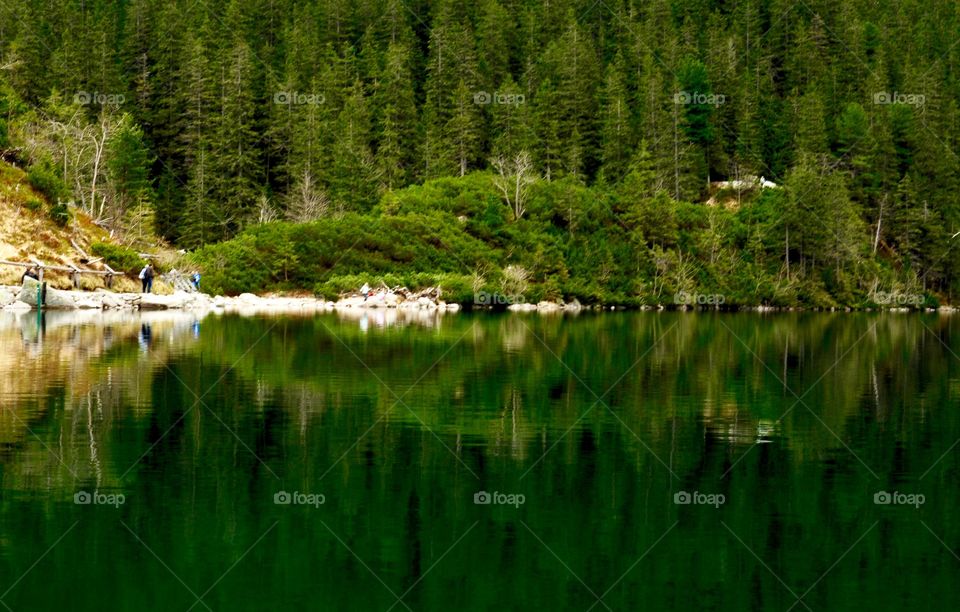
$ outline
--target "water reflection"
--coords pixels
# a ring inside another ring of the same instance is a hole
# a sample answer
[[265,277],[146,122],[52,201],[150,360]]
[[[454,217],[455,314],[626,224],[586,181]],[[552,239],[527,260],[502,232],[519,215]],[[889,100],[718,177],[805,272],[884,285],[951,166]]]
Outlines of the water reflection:
[[[953,548],[960,542],[955,481],[960,461],[952,446],[960,436],[960,363],[955,321],[948,317],[877,315],[742,315],[674,313],[585,314],[574,318],[381,311],[250,317],[161,312],[0,315],[0,570],[17,577],[76,522],[76,529],[45,562],[65,589],[46,589],[42,573],[28,576],[5,600],[14,609],[141,609],[144,596],[185,610],[195,599],[171,588],[171,576],[144,547],[141,538],[199,594],[237,563],[207,602],[215,609],[269,609],[319,601],[334,609],[387,609],[402,592],[413,609],[583,608],[596,604],[591,589],[613,608],[788,608],[805,589],[812,609],[957,604],[955,558],[924,526]],[[927,504],[907,510],[873,503],[878,490],[924,493]],[[278,491],[325,495],[326,504],[308,508],[273,504]],[[79,491],[125,497],[122,506],[87,508],[72,501]],[[474,504],[478,491],[525,496],[520,507]],[[674,502],[678,492],[722,495],[726,503],[707,507]],[[389,586],[381,591],[364,564]]]
[[380,330],[392,327],[414,325],[426,328],[432,328],[440,325],[444,318],[456,318],[459,313],[447,313],[443,311],[392,309],[380,308],[382,309],[344,309],[336,311],[336,317],[345,321],[355,321],[361,331],[366,332],[371,329]]

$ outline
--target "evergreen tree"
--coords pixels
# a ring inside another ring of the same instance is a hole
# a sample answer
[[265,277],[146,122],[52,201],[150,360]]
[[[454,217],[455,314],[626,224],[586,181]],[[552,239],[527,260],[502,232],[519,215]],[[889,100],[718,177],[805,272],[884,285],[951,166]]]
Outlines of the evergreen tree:
[[414,180],[418,171],[416,154],[420,149],[416,107],[411,70],[409,49],[401,43],[391,43],[387,50],[383,70],[374,99],[374,105],[378,109],[377,128],[378,135],[376,157],[378,171],[384,186],[389,190],[408,184]]

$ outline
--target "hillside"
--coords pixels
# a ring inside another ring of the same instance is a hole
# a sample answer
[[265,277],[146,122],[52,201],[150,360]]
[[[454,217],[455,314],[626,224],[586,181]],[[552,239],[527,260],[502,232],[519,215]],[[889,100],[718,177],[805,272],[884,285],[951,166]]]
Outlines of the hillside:
[[[43,195],[30,184],[24,171],[8,162],[0,161],[0,260],[27,262],[34,258],[48,265],[66,266],[72,264],[84,269],[105,270],[101,259],[90,255],[98,244],[112,245],[121,253],[129,250],[112,237],[108,231],[96,225],[88,215],[74,209],[69,210],[69,221],[62,226],[55,222],[50,213],[52,206]],[[0,285],[18,285],[25,269],[0,264]],[[45,278],[53,287],[68,288],[72,286],[69,275],[63,272],[50,271],[45,273]],[[128,277],[115,280],[114,289],[132,291],[137,289],[136,279]],[[104,286],[103,278],[85,275],[81,279],[81,288],[92,289]]]

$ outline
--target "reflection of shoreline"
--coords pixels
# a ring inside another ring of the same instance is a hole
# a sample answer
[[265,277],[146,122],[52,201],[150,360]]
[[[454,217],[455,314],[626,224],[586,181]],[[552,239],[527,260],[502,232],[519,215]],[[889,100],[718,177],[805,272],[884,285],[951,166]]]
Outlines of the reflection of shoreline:
[[[15,449],[17,455],[35,457],[23,463],[47,471],[60,455],[75,473],[87,474],[88,460],[74,461],[80,448],[94,448],[99,428],[109,428],[125,406],[150,407],[152,400],[151,386],[154,370],[163,367],[174,355],[186,352],[198,341],[202,326],[196,314],[184,312],[33,311],[22,313],[0,312],[0,397],[5,398],[0,410],[0,448]],[[65,446],[52,455],[41,440],[37,441],[38,424],[59,413],[69,415],[69,422],[87,424],[86,428],[72,430],[56,444]]]
[[[48,333],[59,328],[81,325],[95,325],[110,326],[145,323],[154,324],[174,324],[186,321],[193,321],[207,315],[188,311],[139,311],[55,310],[42,312],[44,328]],[[0,332],[11,328],[23,330],[28,327],[36,327],[38,319],[38,311],[8,312],[0,311]]]
[[375,309],[342,309],[334,312],[339,319],[357,322],[361,330],[365,332],[371,328],[382,329],[399,325],[403,326],[412,324],[424,327],[435,327],[446,312],[439,310]]
[[69,328],[85,327],[128,328],[132,335],[144,325],[161,332],[174,328],[191,331],[195,335],[200,323],[209,317],[235,316],[278,317],[305,319],[319,316],[330,317],[357,323],[363,332],[372,329],[383,329],[395,326],[417,325],[428,328],[435,327],[446,313],[440,310],[366,309],[345,309],[320,313],[309,311],[291,312],[251,308],[247,309],[215,310],[202,312],[175,310],[141,311],[107,310],[67,310],[0,312],[0,334],[8,330],[18,330],[23,340],[29,344],[58,330]]

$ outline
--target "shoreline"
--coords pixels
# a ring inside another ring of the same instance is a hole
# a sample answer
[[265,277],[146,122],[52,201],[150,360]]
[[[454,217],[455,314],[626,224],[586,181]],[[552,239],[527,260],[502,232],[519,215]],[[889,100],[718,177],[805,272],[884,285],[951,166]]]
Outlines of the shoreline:
[[[199,292],[176,291],[170,295],[115,292],[103,289],[92,291],[48,289],[43,310],[130,311],[155,311],[176,310],[185,311],[268,312],[310,312],[363,311],[458,312],[462,310],[490,312],[543,313],[568,313],[616,311],[739,312],[779,313],[784,312],[916,312],[949,314],[956,311],[955,307],[946,305],[935,308],[911,308],[903,306],[855,308],[851,307],[812,308],[757,305],[715,306],[665,305],[631,307],[611,305],[582,305],[576,300],[567,303],[543,301],[538,303],[518,303],[496,308],[483,304],[465,309],[458,303],[447,303],[438,298],[422,296],[406,298],[398,294],[382,291],[367,297],[356,295],[333,301],[318,298],[246,293],[235,296],[212,296]],[[28,278],[23,286],[0,286],[0,311],[17,312],[36,310],[37,281]]]
[[[305,312],[364,311],[389,310],[437,312],[458,312],[465,309],[461,304],[444,302],[437,291],[432,290],[413,294],[381,290],[366,297],[359,295],[346,296],[334,301],[322,298],[244,293],[234,297],[179,290],[169,294],[116,292],[105,289],[90,291],[54,289],[47,288],[43,310],[161,311],[166,310],[200,311]],[[494,306],[479,303],[465,310],[487,312],[511,312],[568,313],[621,311],[730,312],[917,312],[950,314],[957,311],[955,307],[946,305],[935,308],[912,308],[905,306],[855,308],[851,307],[809,308],[794,306],[737,305],[694,306],[686,304],[646,305],[634,307],[610,305],[583,305],[576,300],[567,303],[559,302],[520,303]],[[0,284],[0,310],[18,312],[36,310],[39,282],[28,277],[22,286]]]

